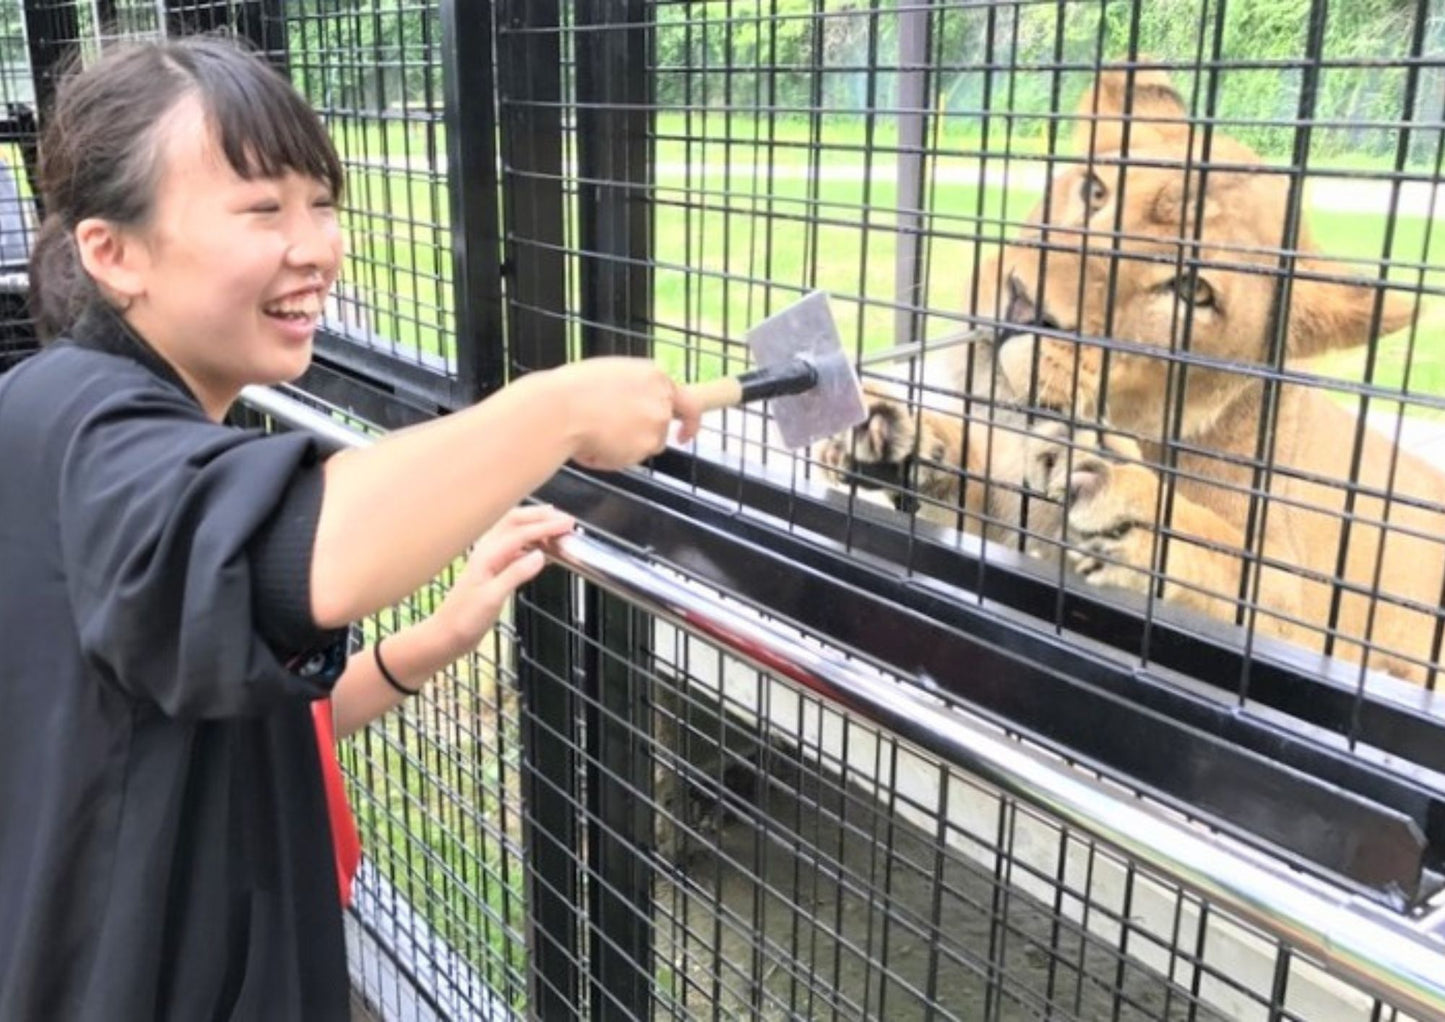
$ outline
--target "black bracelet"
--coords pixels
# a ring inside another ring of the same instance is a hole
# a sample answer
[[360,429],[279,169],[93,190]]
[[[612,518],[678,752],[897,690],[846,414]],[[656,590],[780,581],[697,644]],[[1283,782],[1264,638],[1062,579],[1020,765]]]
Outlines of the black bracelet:
[[420,689],[412,689],[402,685],[384,664],[380,652],[382,640],[380,636],[373,644],[373,656],[380,675],[393,689],[404,696],[411,697],[419,694]]

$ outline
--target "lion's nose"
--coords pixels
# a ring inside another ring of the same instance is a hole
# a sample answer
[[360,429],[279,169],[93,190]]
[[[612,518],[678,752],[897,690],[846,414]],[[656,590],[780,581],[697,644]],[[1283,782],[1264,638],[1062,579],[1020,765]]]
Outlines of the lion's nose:
[[1032,325],[1036,320],[1036,308],[1031,295],[1018,278],[1011,274],[1008,281],[1009,293],[1009,300],[1005,316],[1006,322],[1019,326]]
[[999,330],[999,340],[1003,340],[1033,326],[1059,327],[1057,322],[1045,312],[1041,311],[1034,302],[1031,290],[1015,275],[1011,273],[1008,279],[1009,299],[1004,318],[1004,323]]

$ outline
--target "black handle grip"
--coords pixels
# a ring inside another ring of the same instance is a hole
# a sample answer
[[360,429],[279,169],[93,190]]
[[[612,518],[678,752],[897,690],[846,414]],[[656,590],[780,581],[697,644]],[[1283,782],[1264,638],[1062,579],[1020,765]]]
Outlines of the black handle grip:
[[741,386],[742,402],[749,403],[774,397],[800,394],[809,391],[818,384],[819,378],[817,368],[811,361],[801,358],[795,358],[776,366],[750,370],[739,375],[737,379]]

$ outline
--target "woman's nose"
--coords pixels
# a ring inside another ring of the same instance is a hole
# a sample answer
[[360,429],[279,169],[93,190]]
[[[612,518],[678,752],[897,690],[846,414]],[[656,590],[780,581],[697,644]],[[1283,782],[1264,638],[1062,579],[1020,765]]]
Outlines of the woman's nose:
[[318,216],[314,210],[309,210],[307,214],[298,216],[290,234],[290,242],[287,253],[287,261],[295,267],[313,267],[325,273],[335,270],[339,254],[339,228],[328,210],[325,216]]

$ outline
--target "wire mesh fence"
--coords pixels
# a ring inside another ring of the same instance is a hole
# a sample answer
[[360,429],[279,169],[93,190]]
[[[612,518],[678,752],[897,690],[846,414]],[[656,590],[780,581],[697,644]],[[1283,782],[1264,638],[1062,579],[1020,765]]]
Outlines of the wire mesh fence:
[[[1403,1020],[1411,1017],[1331,975],[1309,952],[1081,830],[878,725],[867,714],[738,658],[736,636],[727,645],[655,619],[644,609],[555,567],[518,599],[512,614],[476,655],[433,682],[426,696],[348,743],[345,756],[368,850],[351,931],[354,975],[370,1006],[386,1018],[779,1018]],[[1117,798],[1149,801],[1149,795],[1020,740],[1009,728],[975,719],[992,736],[1105,785]],[[1157,812],[1221,842],[1220,854],[1249,854],[1203,822],[1155,804]],[[363,626],[381,635],[425,608],[413,602]],[[712,589],[706,598],[735,613],[769,621],[767,612]],[[915,680],[855,660],[854,666],[888,685],[917,692]],[[934,687],[928,700],[958,715],[971,710]],[[699,584],[663,562],[648,568],[695,587]],[[612,537],[640,565],[651,555]],[[800,632],[799,641],[826,653],[830,646]]]
[[[28,12],[32,50],[38,44],[40,90],[72,51],[88,62],[107,45],[164,33],[226,32],[244,39],[283,68],[324,119],[346,170],[348,193],[344,200],[348,261],[326,308],[321,348],[349,369],[403,377],[413,402],[432,409],[461,400],[457,393],[476,394],[476,368],[459,355],[446,133],[443,114],[443,20],[438,5],[405,2],[353,4],[259,0],[197,0],[166,2],[88,0],[84,2],[8,4],[12,18]],[[24,42],[17,36],[16,61],[24,57]],[[30,70],[21,60],[20,77],[31,82]]]
[[[575,702],[574,737],[601,716],[636,750],[627,762],[651,761],[651,775],[620,775],[601,757],[585,756],[579,775],[621,792],[636,807],[631,834],[605,815],[584,785],[557,794],[570,800],[581,850],[619,842],[645,897],[633,905],[653,954],[625,961],[633,976],[610,975],[585,954],[576,963],[584,974],[575,1003],[553,1003],[553,1016],[600,1017],[1071,1019],[1403,1018],[1330,977],[1290,946],[1062,823],[880,729],[868,719],[747,665],[707,640],[658,624],[648,642],[650,656],[618,664],[631,680],[624,719],[591,689]],[[636,621],[624,615],[574,633],[575,654],[607,657],[637,644]],[[628,928],[594,910],[609,900],[587,898],[573,922],[595,949]],[[602,862],[578,852],[569,864],[583,890],[601,887],[614,900],[629,900]],[[649,1012],[629,1014],[617,994],[639,984]]]
[[[343,755],[368,851],[351,923],[354,980],[372,1010],[387,1018],[647,1018],[1162,1019],[1403,1020],[1411,1017],[1338,978],[1287,936],[1245,918],[1040,807],[1004,791],[837,701],[739,658],[737,637],[717,630],[729,645],[654,618],[648,611],[556,567],[521,595],[508,618],[475,654],[434,681],[424,696],[347,743]],[[1132,786],[1024,741],[1009,727],[972,718],[992,735],[1220,842],[1220,854],[1250,854],[1191,814],[1171,811]],[[388,633],[423,612],[448,584],[446,579],[360,628],[359,639]],[[696,589],[700,583],[618,536],[623,555]],[[702,585],[715,605],[792,630],[764,610]],[[854,669],[915,694],[918,681],[854,660]],[[928,701],[972,719],[968,706],[932,686]],[[301,395],[347,427],[374,430]],[[284,415],[252,421],[273,428],[294,424]],[[798,640],[825,653],[831,645],[799,632]]]
[[[522,792],[522,707],[517,679],[518,637],[510,612],[473,652],[431,679],[424,692],[340,745],[340,758],[365,855],[347,922],[353,986],[368,1010],[384,1019],[431,1018],[482,1019],[524,1017],[528,1000],[527,909]],[[455,567],[409,598],[355,627],[353,646],[356,651],[430,615],[454,581]],[[297,388],[287,394],[327,422],[322,428],[345,444],[363,443],[381,434],[374,424]],[[241,409],[235,424],[274,433],[299,425],[260,405]]]
[[[1438,3],[1273,7],[1191,0],[1163,4],[735,2],[498,5],[499,97],[503,134],[514,358],[526,369],[605,350],[649,350],[681,377],[700,381],[748,367],[745,330],[809,290],[826,290],[869,395],[868,422],[808,451],[785,450],[765,408],[732,409],[715,417],[690,456],[661,459],[658,470],[867,555],[885,554],[906,576],[960,581],[965,601],[1007,600],[1033,614],[1039,628],[1104,639],[1137,664],[1200,679],[1227,705],[1276,709],[1334,733],[1350,750],[1376,747],[1436,769],[1425,746],[1377,724],[1435,684],[1445,626],[1439,610],[1445,590],[1445,428],[1440,427],[1440,221],[1445,25]],[[1199,635],[1229,655],[1197,656]]]
[[347,339],[445,375],[457,375],[450,224],[447,190],[440,23],[437,5],[399,2],[387,4],[352,5],[293,3],[285,5],[288,65],[293,80],[324,117],[347,169],[349,254],[334,312]]
[[[693,451],[658,459],[658,473],[733,504],[732,528],[749,519],[872,562],[880,557],[945,601],[1026,611],[1025,628],[1083,649],[1105,644],[1123,713],[1155,706],[1180,727],[1174,735],[1070,732],[1096,756],[1262,834],[1270,825],[1230,802],[1221,772],[1206,795],[1174,756],[1204,728],[1289,767],[1377,794],[1382,770],[1434,803],[1440,711],[1410,686],[1434,687],[1445,585],[1438,387],[1433,382],[1440,258],[1435,246],[1441,143],[1442,14],[1424,2],[1334,11],[1322,3],[1265,12],[1243,4],[949,3],[774,3],[498,4],[499,95],[512,357],[524,369],[603,351],[648,351],[690,381],[748,368],[743,332],[800,295],[826,289],[871,398],[866,424],[810,451],[785,450],[764,408],[731,409],[714,418]],[[939,675],[959,695],[1058,736],[1067,709],[982,684],[956,664]],[[921,654],[858,617],[845,640],[913,664]],[[1408,887],[1415,902],[1433,891],[1439,838],[1428,825]],[[1281,840],[1318,864],[1325,851],[1294,810]]]

